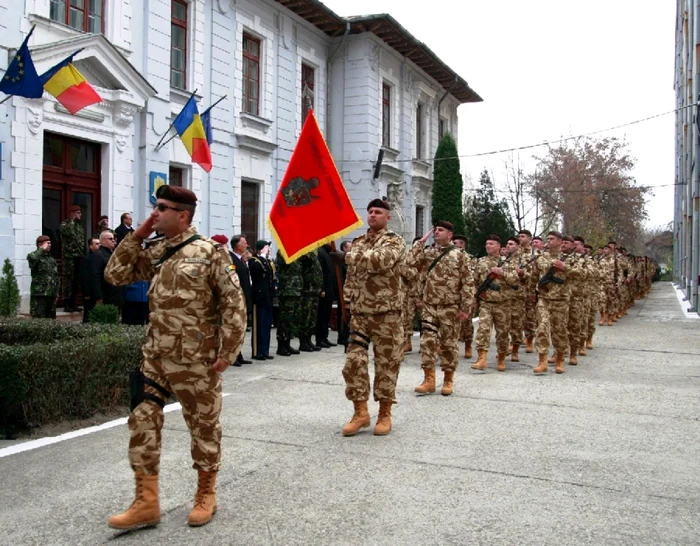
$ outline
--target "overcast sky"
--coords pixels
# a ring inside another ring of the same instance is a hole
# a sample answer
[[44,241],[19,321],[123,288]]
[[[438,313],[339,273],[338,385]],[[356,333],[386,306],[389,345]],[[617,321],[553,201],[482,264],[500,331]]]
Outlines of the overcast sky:
[[[417,38],[425,43],[484,99],[483,103],[462,105],[459,109],[459,153],[464,155],[526,145],[607,128],[673,110],[675,105],[673,85],[674,59],[675,3],[667,0],[641,3],[628,0],[590,0],[576,3],[563,0],[495,0],[433,0],[419,4],[398,0],[322,0],[340,16],[389,13]],[[626,139],[637,162],[633,174],[639,185],[656,186],[674,183],[674,114],[603,134]],[[650,226],[665,224],[673,220],[673,186],[654,189],[647,205]],[[503,163],[508,154],[463,160],[461,169],[476,181],[484,167],[493,170],[497,183],[503,179]],[[520,152],[520,160],[530,169],[534,164],[532,155],[543,154],[545,147]]]

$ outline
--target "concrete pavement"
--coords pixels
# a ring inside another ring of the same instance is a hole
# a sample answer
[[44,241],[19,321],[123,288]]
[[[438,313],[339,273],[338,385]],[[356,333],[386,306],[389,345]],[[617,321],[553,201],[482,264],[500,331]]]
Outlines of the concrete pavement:
[[[189,455],[189,434],[179,411],[166,414],[160,498],[164,515],[158,528],[119,535],[105,526],[108,515],[125,509],[133,498],[133,484],[126,457],[128,431],[124,425],[0,459],[0,544],[364,544],[696,544],[700,542],[700,403],[700,321],[685,319],[670,283],[663,283],[613,327],[598,327],[594,350],[563,375],[533,376],[536,354],[525,355],[505,373],[495,372],[495,351],[489,352],[490,369],[484,373],[473,372],[462,358],[453,396],[414,396],[413,389],[422,379],[417,351],[408,355],[400,374],[392,434],[375,438],[369,429],[353,438],[343,438],[339,431],[353,410],[343,396],[343,353],[339,348],[230,369],[224,375],[224,463],[218,482],[219,511],[210,525],[192,530],[186,524],[196,480]],[[373,424],[378,408],[371,402]]]

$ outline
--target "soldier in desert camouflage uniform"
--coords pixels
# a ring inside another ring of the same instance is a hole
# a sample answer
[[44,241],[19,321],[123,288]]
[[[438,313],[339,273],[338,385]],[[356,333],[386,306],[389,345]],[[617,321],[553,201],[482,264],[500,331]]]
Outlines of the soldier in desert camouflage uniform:
[[58,275],[57,265],[50,253],[51,249],[51,242],[50,237],[43,235],[38,237],[36,241],[37,249],[27,255],[27,259],[31,273],[30,302],[30,315],[34,318],[56,318],[56,302],[60,281]]
[[490,342],[492,327],[495,328],[497,349],[497,371],[506,371],[505,357],[508,351],[508,339],[510,328],[510,306],[505,285],[516,282],[516,276],[513,266],[509,262],[509,256],[500,258],[501,245],[500,238],[496,235],[488,235],[485,244],[487,256],[480,258],[477,263],[474,273],[474,282],[477,290],[489,280],[488,288],[480,294],[475,294],[478,298],[479,312],[479,324],[476,336],[476,345],[478,353],[478,358],[471,368],[477,370],[485,370],[487,366],[486,359]]
[[[534,338],[537,326],[536,309],[536,299],[534,291],[530,291],[529,285],[526,282],[525,295],[525,305],[524,332],[526,344],[526,353],[530,353],[534,352]],[[533,245],[533,237],[529,230],[523,229],[518,232],[518,238],[521,249],[521,261],[528,262],[540,254],[541,250],[536,249]],[[541,238],[537,237],[536,241],[541,244]],[[530,273],[531,269],[528,267],[527,272]]]
[[527,265],[527,260],[524,258],[522,248],[518,239],[514,237],[510,237],[506,244],[506,252],[511,255],[510,262],[515,268],[516,277],[514,283],[506,285],[505,289],[510,301],[510,336],[511,358],[511,362],[519,362],[519,349],[523,341],[523,335],[526,311],[527,289],[530,269]]
[[379,415],[374,431],[374,435],[387,435],[391,429],[391,409],[395,399],[395,390],[405,341],[402,322],[403,292],[401,273],[406,247],[403,237],[386,230],[390,217],[390,205],[385,201],[376,198],[367,206],[369,230],[366,234],[354,240],[350,252],[344,255],[348,270],[344,291],[345,301],[349,303],[351,314],[350,335],[343,375],[346,384],[345,395],[353,403],[355,411],[351,420],[343,427],[342,434],[349,437],[371,424],[367,403],[371,392],[368,365],[368,352],[370,342],[374,344],[375,377],[373,387],[374,399],[379,402]]
[[602,276],[600,272],[600,267],[597,259],[592,257],[593,247],[588,244],[584,244],[584,251],[588,261],[588,266],[589,274],[587,286],[588,295],[586,307],[585,344],[581,344],[587,350],[593,349],[593,338],[596,328],[596,318],[600,302],[600,286],[602,283]]
[[[412,341],[414,322],[417,308],[417,304],[421,298],[421,273],[415,266],[408,263],[408,261],[404,261],[402,268],[402,281],[404,289],[403,322],[405,340],[404,353],[412,352]],[[417,237],[413,240],[413,244],[421,238]]]
[[587,296],[586,285],[588,278],[588,264],[580,250],[583,250],[583,239],[579,237],[580,243],[577,249],[577,243],[573,237],[567,236],[562,243],[562,250],[566,257],[564,261],[569,265],[575,266],[579,273],[578,275],[570,275],[568,281],[570,288],[570,293],[567,328],[569,339],[569,365],[577,365],[582,333],[584,329],[585,307],[585,300]]
[[579,266],[576,262],[572,264],[567,263],[561,249],[563,238],[561,233],[552,231],[548,234],[547,239],[548,250],[537,258],[533,263],[530,281],[531,287],[537,291],[538,299],[537,307],[538,317],[538,325],[535,343],[539,358],[539,365],[532,371],[536,374],[543,374],[547,372],[547,365],[550,336],[555,349],[556,373],[564,373],[564,356],[568,349],[569,342],[567,326],[568,322],[568,308],[570,296],[570,286],[569,279],[579,274]]
[[[423,303],[422,312],[421,362],[425,377],[423,383],[414,389],[416,393],[423,394],[435,392],[435,370],[438,342],[440,346],[440,355],[444,378],[441,394],[447,396],[452,395],[454,376],[459,360],[458,341],[460,329],[460,321],[468,320],[470,314],[473,294],[473,279],[466,254],[451,243],[454,227],[449,221],[438,221],[433,229],[413,245],[408,262],[426,273],[421,298]],[[425,243],[433,233],[436,245],[427,247]]]
[[[140,280],[149,280],[150,321],[140,369],[143,380],[143,390],[128,420],[130,434],[129,459],[136,478],[136,499],[125,513],[111,517],[108,525],[118,529],[131,529],[146,525],[156,525],[160,520],[158,481],[164,403],[171,392],[180,400],[184,417],[192,437],[191,454],[198,477],[198,487],[188,521],[192,527],[209,523],[216,509],[215,482],[221,459],[221,375],[236,358],[243,343],[246,326],[245,303],[237,274],[226,249],[219,244],[200,237],[191,223],[196,204],[196,194],[184,188],[164,185],[158,189],[156,207],[148,219],[121,242],[110,259],[105,272],[105,280],[114,285],[125,285]],[[165,236],[144,249],[141,243],[155,230]]]
[[[459,341],[464,343],[464,357],[468,359],[472,359],[472,347],[474,335],[474,331],[473,316],[470,314],[467,320],[461,321]],[[476,263],[476,258],[470,254],[466,252],[467,240],[465,236],[461,235],[453,235],[453,244],[465,253],[469,265],[469,269],[473,278],[473,273]],[[470,308],[470,312],[471,314],[474,310]]]
[[612,326],[613,322],[617,321],[618,305],[618,296],[619,268],[617,260],[617,254],[614,248],[614,242],[610,242],[606,247],[601,248],[602,257],[599,264],[603,278],[603,283],[605,292],[604,305],[602,306],[601,319],[598,325],[605,325]]

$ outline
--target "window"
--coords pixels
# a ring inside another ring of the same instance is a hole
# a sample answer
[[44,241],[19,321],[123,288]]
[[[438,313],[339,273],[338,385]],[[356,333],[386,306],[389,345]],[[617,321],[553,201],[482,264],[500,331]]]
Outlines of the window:
[[301,80],[302,117],[302,125],[306,121],[309,111],[314,108],[315,84],[315,69],[308,65],[302,63]]
[[423,104],[418,103],[416,110],[416,158],[421,160],[423,151]]
[[391,143],[391,88],[388,84],[383,84],[382,91],[382,146],[386,147],[390,147]]
[[168,184],[174,186],[183,187],[185,179],[185,169],[171,166],[169,169],[169,177]]
[[247,34],[243,34],[243,112],[259,115],[259,91],[260,69],[260,50],[261,42]]
[[422,237],[424,234],[424,206],[416,206],[415,225],[415,237]]
[[187,38],[188,12],[188,4],[183,0],[172,0],[171,7],[171,60],[170,67],[171,71],[170,80],[171,86],[178,89],[186,89]]
[[438,135],[440,140],[443,138],[448,131],[447,128],[447,121],[446,119],[441,117],[439,120]]
[[259,184],[254,182],[242,181],[241,214],[241,231],[246,237],[248,241],[252,244],[259,239],[258,230],[259,194]]
[[50,0],[50,19],[68,25],[73,28],[84,32],[93,33],[103,33],[104,29],[104,0]]

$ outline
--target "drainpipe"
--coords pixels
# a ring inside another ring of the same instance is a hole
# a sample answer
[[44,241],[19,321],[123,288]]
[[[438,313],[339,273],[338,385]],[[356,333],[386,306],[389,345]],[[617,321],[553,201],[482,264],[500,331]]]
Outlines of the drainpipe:
[[439,126],[440,120],[440,108],[442,103],[451,92],[453,91],[457,84],[459,79],[457,74],[455,73],[453,82],[449,89],[447,89],[443,96],[440,99],[437,105],[438,124]]
[[349,21],[346,21],[346,27],[340,43],[329,57],[327,63],[327,68],[326,103],[325,126],[327,139],[330,139],[331,135],[330,131],[331,127],[331,118],[330,111],[331,103],[330,99],[331,95],[330,91],[331,87],[331,66],[334,59],[340,50],[351,30],[351,25]]

